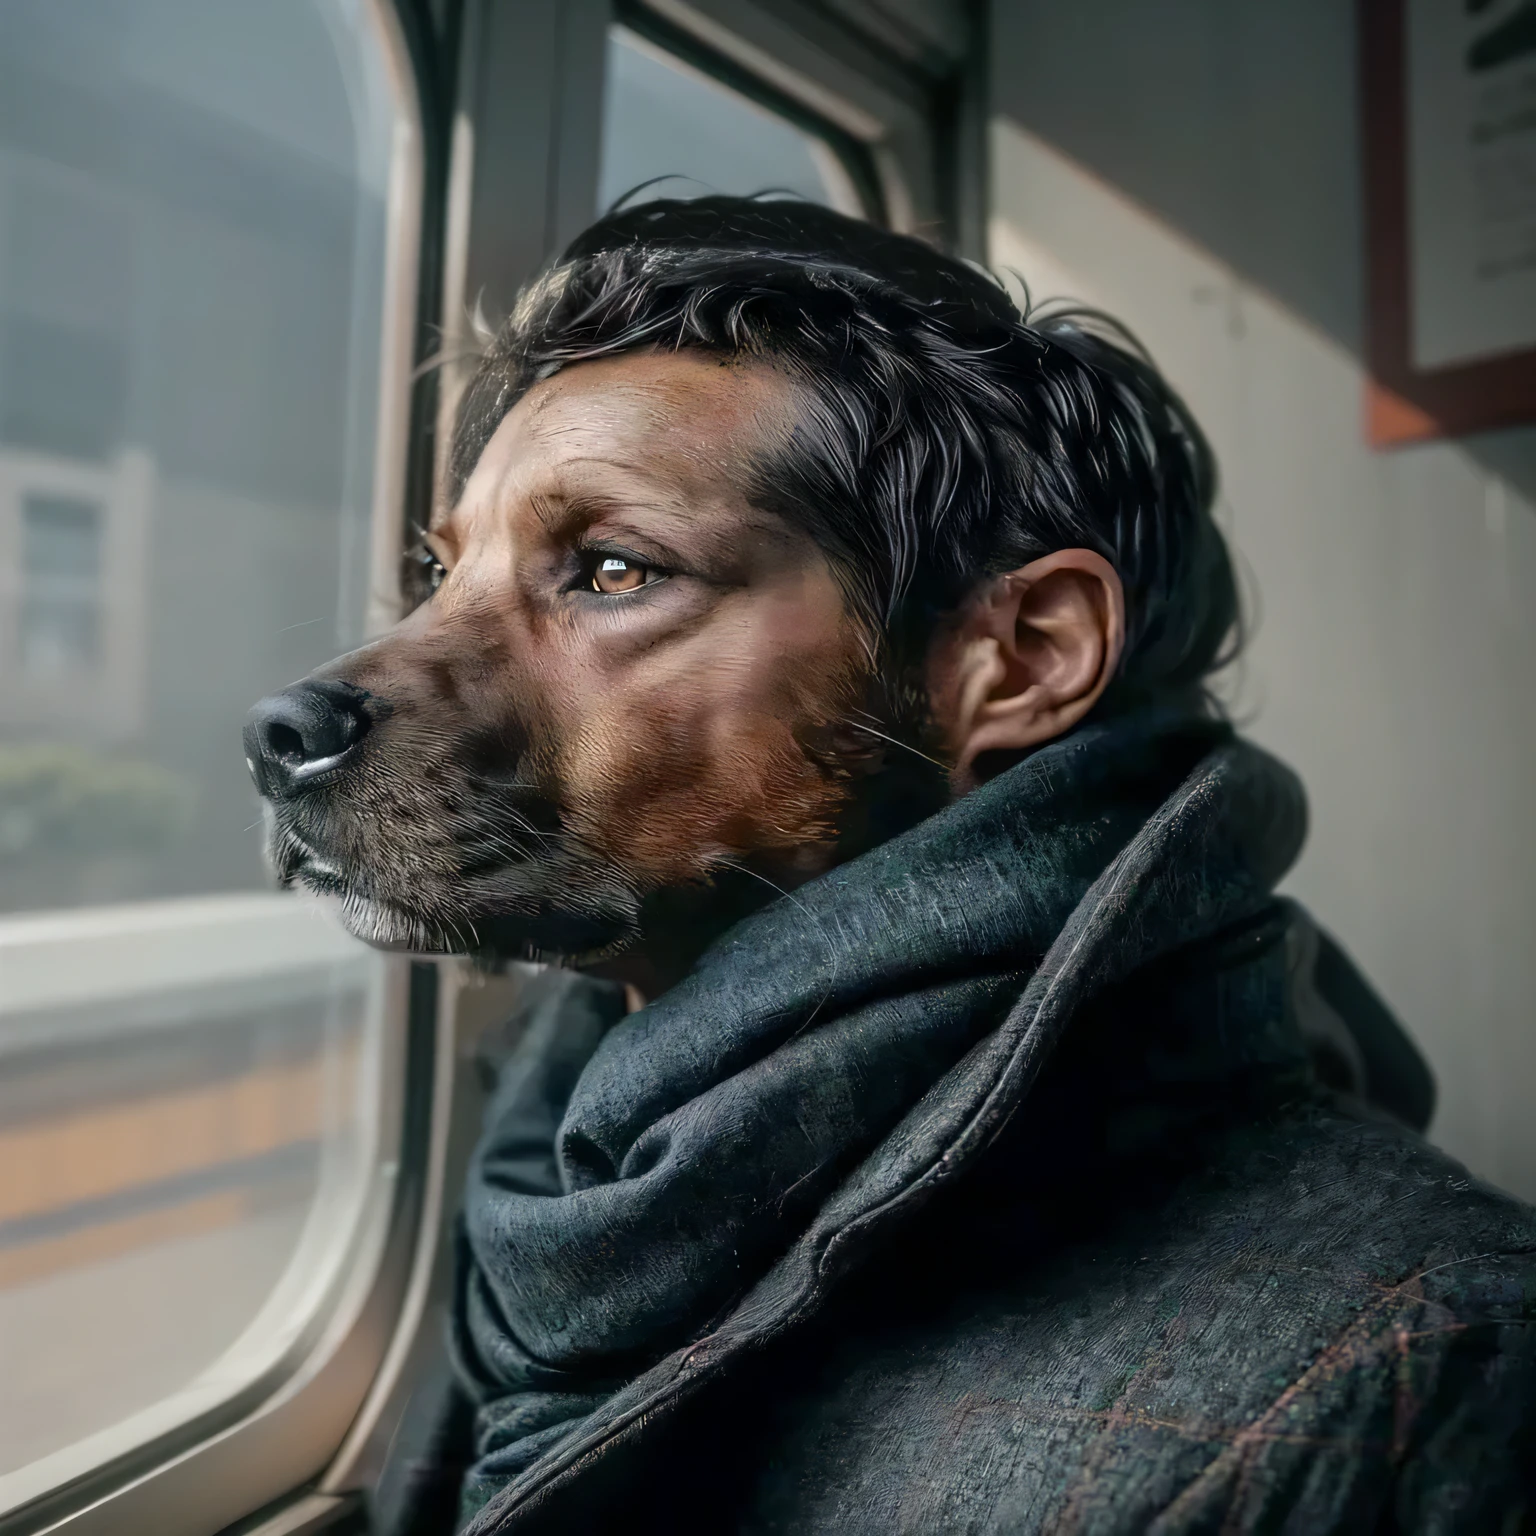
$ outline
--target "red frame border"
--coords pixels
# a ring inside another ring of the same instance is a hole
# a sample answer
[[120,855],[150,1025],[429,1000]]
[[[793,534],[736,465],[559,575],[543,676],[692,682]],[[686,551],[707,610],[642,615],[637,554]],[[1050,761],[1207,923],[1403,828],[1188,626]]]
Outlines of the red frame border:
[[1415,370],[1411,360],[1411,305],[1408,203],[1405,0],[1358,0],[1358,21],[1367,276],[1365,424],[1368,441],[1379,446],[1457,435],[1536,420],[1536,348],[1477,362],[1429,370]]

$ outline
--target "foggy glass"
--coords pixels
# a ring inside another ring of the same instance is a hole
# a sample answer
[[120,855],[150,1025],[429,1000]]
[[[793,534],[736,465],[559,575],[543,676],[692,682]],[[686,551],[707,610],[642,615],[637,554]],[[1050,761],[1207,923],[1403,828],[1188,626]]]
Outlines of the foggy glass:
[[640,191],[633,201],[700,196],[710,193],[745,195],[763,192],[785,192],[851,213],[860,212],[848,175],[825,143],[751,100],[670,56],[625,28],[609,30],[597,212],[602,213],[627,194],[656,178],[667,178]]
[[[0,819],[14,826],[42,814],[5,767],[19,747],[57,746],[56,786],[88,766],[102,810],[95,846],[64,846],[42,826],[0,864],[0,911],[261,887],[257,806],[237,743],[248,705],[358,640],[363,594],[357,578],[370,501],[389,140],[380,83],[338,47],[358,7],[312,0],[65,0],[5,0],[0,40]],[[42,597],[27,573],[23,507],[62,497],[98,506],[101,610],[96,670],[85,668],[84,604]],[[150,786],[179,810],[152,829],[142,801]],[[68,668],[40,664],[52,650],[75,656]],[[30,643],[39,663],[16,665]]]
[[22,1497],[48,1457],[100,1435],[101,1457],[164,1428],[180,1393],[229,1392],[264,1367],[272,1340],[299,1324],[348,1244],[377,1156],[386,967],[293,900],[265,891],[258,803],[241,755],[240,726],[251,703],[362,639],[378,400],[389,181],[399,112],[372,8],[363,0],[8,0],[0,8],[0,1357],[0,1509]]

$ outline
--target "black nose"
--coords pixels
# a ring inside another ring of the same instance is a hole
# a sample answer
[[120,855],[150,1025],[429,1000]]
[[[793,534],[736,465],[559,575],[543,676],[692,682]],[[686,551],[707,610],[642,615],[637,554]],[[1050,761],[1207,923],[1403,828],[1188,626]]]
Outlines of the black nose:
[[259,791],[269,798],[285,798],[323,783],[348,762],[371,725],[366,692],[342,681],[305,679],[260,702],[250,711],[244,733],[247,763]]

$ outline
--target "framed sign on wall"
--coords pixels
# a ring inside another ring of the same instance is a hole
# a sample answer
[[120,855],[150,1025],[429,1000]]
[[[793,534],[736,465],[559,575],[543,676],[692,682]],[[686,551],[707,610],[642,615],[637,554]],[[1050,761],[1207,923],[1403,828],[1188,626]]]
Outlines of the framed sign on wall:
[[1370,440],[1381,445],[1467,433],[1536,419],[1536,0],[1359,0],[1368,279],[1366,420]]

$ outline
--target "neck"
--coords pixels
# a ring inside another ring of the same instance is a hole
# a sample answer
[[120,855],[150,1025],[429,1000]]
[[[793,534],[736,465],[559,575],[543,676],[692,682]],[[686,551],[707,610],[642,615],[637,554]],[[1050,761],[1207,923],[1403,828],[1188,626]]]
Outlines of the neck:
[[655,892],[642,903],[637,941],[628,950],[588,967],[590,974],[634,988],[647,1002],[667,991],[691,971],[701,955],[738,922],[832,866],[827,849],[803,849],[803,858],[746,861],[721,868],[710,881]]
[[689,973],[706,950],[743,919],[775,900],[789,897],[801,885],[868,852],[922,822],[951,802],[952,792],[947,769],[918,754],[902,752],[878,772],[856,781],[842,815],[835,841],[770,854],[747,855],[722,867],[706,882],[654,892],[642,902],[636,943],[623,953],[587,968],[591,974],[635,988],[647,1001],[663,994]]

